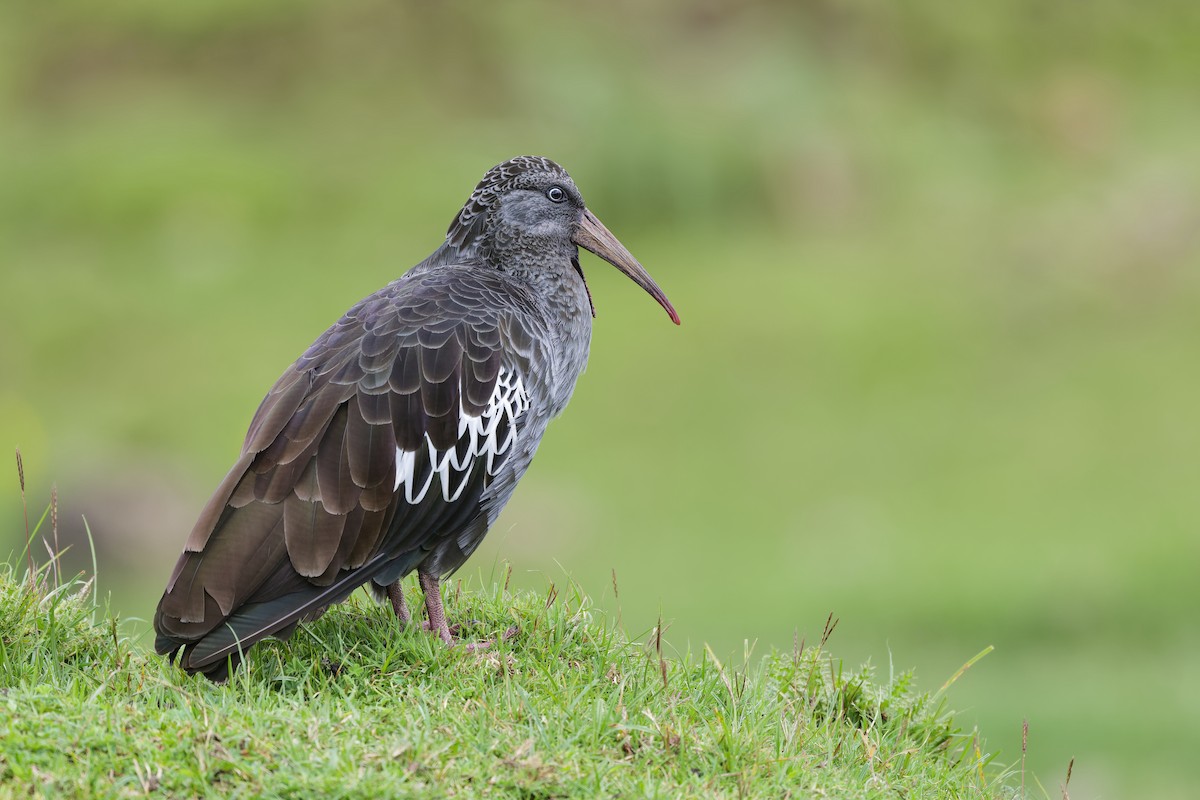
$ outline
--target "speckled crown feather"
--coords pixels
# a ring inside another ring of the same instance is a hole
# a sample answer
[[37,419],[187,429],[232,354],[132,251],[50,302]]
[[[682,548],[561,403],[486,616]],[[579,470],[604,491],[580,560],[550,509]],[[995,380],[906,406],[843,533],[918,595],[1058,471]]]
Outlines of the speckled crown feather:
[[460,251],[472,252],[481,238],[488,211],[493,205],[497,196],[512,189],[519,189],[534,184],[533,175],[549,173],[562,176],[564,180],[570,181],[570,175],[559,165],[546,157],[527,155],[516,157],[496,165],[487,171],[448,228],[446,238],[447,244]]

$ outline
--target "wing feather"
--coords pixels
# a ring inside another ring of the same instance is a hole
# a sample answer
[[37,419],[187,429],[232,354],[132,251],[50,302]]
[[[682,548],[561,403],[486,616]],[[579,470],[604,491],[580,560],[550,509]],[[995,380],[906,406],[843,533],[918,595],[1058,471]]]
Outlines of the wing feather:
[[160,653],[183,649],[181,664],[214,677],[225,675],[224,659],[268,634],[286,635],[298,621],[312,618],[365,581],[394,580],[432,556],[439,570],[457,568],[486,529],[482,499],[511,450],[508,435],[530,405],[512,400],[539,340],[537,317],[510,297],[511,289],[498,274],[467,268],[437,276],[430,273],[402,279],[358,304],[312,345],[272,388],[255,414],[240,458],[201,513],[154,616]]
[[346,457],[352,482],[359,489],[394,483],[396,439],[392,426],[390,408],[387,404],[386,424],[378,424],[368,421],[363,412],[363,403],[370,406],[373,418],[378,409],[371,405],[372,401],[365,399],[370,396],[360,393],[348,400],[344,407],[347,414],[345,437]]
[[348,410],[346,405],[342,405],[337,410],[317,448],[317,480],[323,503],[330,512],[337,514],[347,514],[357,502],[361,490],[352,479],[348,462],[347,427]]
[[343,529],[347,519],[346,514],[332,513],[320,501],[308,502],[294,494],[283,501],[283,528],[287,551],[292,565],[299,574],[307,578],[319,578],[325,573],[341,544]]

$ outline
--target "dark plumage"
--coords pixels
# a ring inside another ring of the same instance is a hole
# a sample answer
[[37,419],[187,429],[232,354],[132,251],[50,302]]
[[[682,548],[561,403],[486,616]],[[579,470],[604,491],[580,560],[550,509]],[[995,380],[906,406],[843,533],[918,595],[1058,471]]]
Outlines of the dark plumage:
[[611,262],[648,291],[679,322],[670,302],[640,265],[586,208],[568,173],[549,159],[525,155],[490,169],[450,225],[444,244],[399,279],[356,304],[285,372],[264,398],[251,423],[241,455],[201,513],[170,578],[154,618],[157,652],[177,657],[182,668],[222,681],[247,648],[266,636],[284,637],[365,583],[390,597],[399,618],[409,621],[398,581],[415,568],[425,595],[430,627],[448,643],[453,641],[443,614],[437,581],[459,567],[479,544],[529,465],[547,425],[565,407],[587,359],[593,308],[578,260],[578,245]]

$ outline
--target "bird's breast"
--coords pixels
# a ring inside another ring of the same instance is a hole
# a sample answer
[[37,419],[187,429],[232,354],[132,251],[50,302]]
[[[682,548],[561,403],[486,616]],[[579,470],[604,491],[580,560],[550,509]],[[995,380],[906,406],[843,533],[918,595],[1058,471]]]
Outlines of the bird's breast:
[[585,369],[589,354],[592,329],[592,320],[590,306],[585,293],[572,295],[569,303],[564,303],[557,316],[554,327],[554,348],[553,356],[555,363],[553,383],[547,389],[551,396],[551,417],[556,416],[563,411],[569,401],[577,381]]

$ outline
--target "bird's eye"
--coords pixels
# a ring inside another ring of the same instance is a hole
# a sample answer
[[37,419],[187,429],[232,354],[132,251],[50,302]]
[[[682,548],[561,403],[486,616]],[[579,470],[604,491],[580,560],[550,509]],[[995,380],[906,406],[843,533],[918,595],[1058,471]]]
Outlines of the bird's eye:
[[546,197],[553,202],[557,203],[562,202],[566,199],[566,191],[561,187],[556,185],[549,188],[546,192]]

